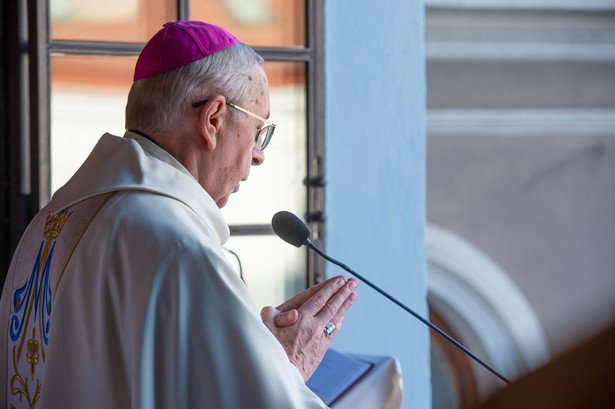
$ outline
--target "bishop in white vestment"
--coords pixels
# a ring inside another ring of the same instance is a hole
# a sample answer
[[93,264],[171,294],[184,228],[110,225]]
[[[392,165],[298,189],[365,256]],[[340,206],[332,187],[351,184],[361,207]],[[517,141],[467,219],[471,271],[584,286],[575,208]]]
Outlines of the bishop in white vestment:
[[[242,280],[227,261],[222,248],[230,233],[219,209],[248,175],[250,166],[261,164],[275,125],[264,119],[269,108],[267,81],[256,54],[223,29],[200,22],[169,23],[147,44],[136,65],[135,82],[127,103],[127,129],[138,128],[121,137],[105,134],[76,174],[54,194],[51,201],[33,219],[16,250],[3,288],[0,309],[0,402],[8,408],[118,408],[209,408],[213,409],[268,408],[322,408],[327,406],[304,385],[342,324],[343,315],[355,300],[353,280],[338,279],[302,293],[276,309],[264,309],[261,317]],[[326,305],[319,305],[311,296],[317,292]],[[253,111],[230,102],[230,95]]]

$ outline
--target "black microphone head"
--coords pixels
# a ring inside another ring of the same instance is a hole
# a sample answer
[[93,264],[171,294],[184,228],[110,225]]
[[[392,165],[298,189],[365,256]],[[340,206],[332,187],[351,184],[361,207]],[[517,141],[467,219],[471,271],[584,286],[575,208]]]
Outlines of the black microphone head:
[[309,237],[311,233],[307,226],[295,215],[287,211],[280,211],[273,216],[272,221],[272,227],[275,233],[286,242],[300,248]]

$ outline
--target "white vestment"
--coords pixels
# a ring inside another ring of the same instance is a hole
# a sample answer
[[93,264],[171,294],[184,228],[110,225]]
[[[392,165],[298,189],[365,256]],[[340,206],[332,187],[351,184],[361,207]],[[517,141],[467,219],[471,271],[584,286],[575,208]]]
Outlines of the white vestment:
[[[81,168],[66,185],[55,193],[49,205],[35,217],[14,256],[3,291],[0,307],[0,323],[5,329],[0,338],[0,402],[9,407],[62,408],[220,408],[320,408],[327,407],[307,388],[297,368],[289,360],[280,344],[262,323],[256,305],[237,273],[226,259],[221,246],[229,237],[229,229],[214,201],[183,166],[156,144],[129,132],[125,138],[105,134]],[[64,229],[80,217],[84,220],[70,239]],[[85,211],[87,201],[98,201]]]

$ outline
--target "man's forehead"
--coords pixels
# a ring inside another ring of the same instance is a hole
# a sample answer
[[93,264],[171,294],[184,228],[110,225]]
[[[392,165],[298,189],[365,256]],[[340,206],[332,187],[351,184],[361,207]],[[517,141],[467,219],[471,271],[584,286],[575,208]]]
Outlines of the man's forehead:
[[255,84],[251,88],[250,95],[255,108],[259,110],[258,114],[264,118],[269,120],[270,112],[270,107],[269,86],[267,77],[265,72],[261,66],[257,66],[257,70],[255,70],[253,79]]

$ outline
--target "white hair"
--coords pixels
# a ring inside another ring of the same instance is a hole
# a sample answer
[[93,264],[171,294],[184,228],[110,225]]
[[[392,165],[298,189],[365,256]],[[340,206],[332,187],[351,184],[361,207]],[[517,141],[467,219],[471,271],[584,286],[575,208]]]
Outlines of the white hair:
[[[135,129],[145,133],[162,133],[170,131],[187,112],[193,109],[192,104],[221,94],[227,99],[240,105],[246,100],[253,80],[254,66],[264,66],[264,60],[251,48],[241,42],[233,46],[171,71],[134,82],[129,93],[126,108],[126,129]],[[230,115],[234,115],[233,109]]]

